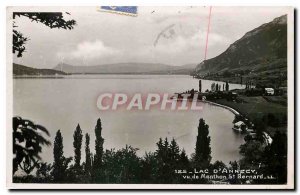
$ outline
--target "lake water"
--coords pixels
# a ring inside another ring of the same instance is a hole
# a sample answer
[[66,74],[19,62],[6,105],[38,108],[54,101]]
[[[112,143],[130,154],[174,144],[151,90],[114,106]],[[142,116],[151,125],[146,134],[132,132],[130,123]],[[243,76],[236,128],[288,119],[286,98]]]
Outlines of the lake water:
[[[233,160],[237,160],[241,157],[238,152],[240,146],[244,141],[242,135],[236,133],[231,129],[234,116],[230,111],[223,108],[203,103],[203,110],[199,111],[161,111],[154,109],[147,111],[100,111],[97,107],[97,99],[100,94],[107,92],[121,92],[129,94],[140,93],[169,93],[182,92],[193,88],[198,90],[198,80],[189,76],[179,75],[74,75],[59,79],[13,79],[13,110],[14,116],[20,116],[43,125],[49,130],[51,135],[50,139],[53,143],[56,131],[60,129],[62,133],[64,141],[64,152],[65,156],[73,156],[73,133],[78,123],[79,123],[84,134],[88,132],[91,136],[91,149],[94,153],[94,130],[97,118],[101,117],[102,123],[102,135],[105,140],[104,145],[104,149],[117,148],[122,148],[127,144],[139,149],[138,153],[141,157],[146,151],[155,151],[157,143],[160,137],[175,138],[180,147],[184,149],[189,155],[194,152],[195,148],[198,124],[200,118],[203,118],[209,126],[209,130],[211,138],[212,160],[221,160],[227,163]],[[53,158],[52,147],[45,147],[41,155],[44,161],[52,162]],[[209,89],[213,81],[202,80],[202,91]],[[230,89],[239,88],[243,88],[243,86],[236,84],[230,84]],[[84,159],[84,139],[82,151]],[[222,85],[222,82],[214,82]]]

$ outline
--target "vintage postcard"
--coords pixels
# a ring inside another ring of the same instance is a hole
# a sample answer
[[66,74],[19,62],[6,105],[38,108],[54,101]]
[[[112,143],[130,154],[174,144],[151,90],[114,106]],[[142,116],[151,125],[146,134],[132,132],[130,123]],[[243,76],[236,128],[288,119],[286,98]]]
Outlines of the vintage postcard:
[[85,7],[7,7],[7,172],[7,187],[11,189],[293,189],[295,180],[294,131],[294,7],[225,7],[203,6],[165,7],[115,6]]

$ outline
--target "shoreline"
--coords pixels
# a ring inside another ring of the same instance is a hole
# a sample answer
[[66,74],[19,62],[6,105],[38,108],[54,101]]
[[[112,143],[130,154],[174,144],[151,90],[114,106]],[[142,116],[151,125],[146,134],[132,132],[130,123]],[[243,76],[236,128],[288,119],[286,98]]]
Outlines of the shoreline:
[[235,77],[230,77],[214,78],[210,77],[206,78],[192,77],[199,80],[206,80],[218,82],[224,82],[224,83],[228,82],[230,84],[235,84],[245,85],[245,83],[240,84],[242,83],[239,82],[241,81],[237,79],[240,79]]
[[201,100],[202,102],[214,105],[215,106],[221,107],[226,109],[230,111],[235,115],[241,115],[239,112],[231,107],[221,104],[210,101],[205,100]]
[[169,74],[161,73],[66,73],[68,74],[50,75],[13,75],[13,78],[54,78],[59,77],[64,78],[68,76],[74,76],[81,75],[79,76],[92,75],[163,75],[161,76],[170,75],[177,75],[190,76],[189,74],[179,73],[173,73]]

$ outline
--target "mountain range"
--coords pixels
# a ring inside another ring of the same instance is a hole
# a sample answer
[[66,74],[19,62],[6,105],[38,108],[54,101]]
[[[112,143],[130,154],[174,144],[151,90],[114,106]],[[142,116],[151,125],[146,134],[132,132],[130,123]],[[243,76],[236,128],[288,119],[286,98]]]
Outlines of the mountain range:
[[154,63],[122,63],[110,64],[91,66],[75,66],[67,64],[61,63],[54,67],[54,70],[57,70],[72,74],[189,74],[195,69],[196,65],[197,64],[189,64],[181,66],[173,66],[164,64]]
[[268,23],[262,25],[248,32],[241,38],[232,44],[221,54],[211,59],[205,60],[198,64],[193,74],[203,78],[212,79],[230,80],[233,75],[240,75],[249,80],[254,80],[259,83],[269,83],[275,79],[286,80],[287,70],[287,15],[283,15]]
[[124,63],[110,64],[91,66],[75,66],[67,64],[61,63],[52,69],[39,69],[13,63],[13,74],[16,76],[31,75],[56,75],[79,74],[185,74],[189,75],[193,72],[197,64],[188,64],[180,66],[174,66],[162,64],[154,63]]
[[120,63],[88,66],[78,66],[62,63],[59,64],[52,69],[37,69],[17,64],[13,64],[13,75],[29,75],[84,74],[187,74],[191,74],[201,78],[216,80],[228,81],[238,83],[244,81],[255,81],[256,85],[258,83],[282,85],[286,85],[287,75],[287,15],[283,15],[246,33],[243,37],[233,43],[221,54],[213,58],[203,61],[199,64],[188,64],[180,66],[174,66],[158,63]]

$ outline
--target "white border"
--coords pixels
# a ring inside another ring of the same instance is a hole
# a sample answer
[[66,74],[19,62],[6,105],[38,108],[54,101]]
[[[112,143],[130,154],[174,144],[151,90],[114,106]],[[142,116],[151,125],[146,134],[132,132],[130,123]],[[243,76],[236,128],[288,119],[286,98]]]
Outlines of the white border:
[[[12,27],[9,19],[13,10],[25,9],[18,7],[9,7],[7,12],[6,45],[6,95],[6,131],[6,166],[6,187],[10,189],[293,189],[294,187],[294,113],[294,12],[293,7],[289,7],[288,22],[288,184],[286,185],[222,185],[186,184],[22,184],[12,183],[12,154],[8,151],[12,151],[12,136],[11,132],[12,126],[11,120],[13,115],[12,114],[12,89],[13,85],[12,76],[12,54],[11,50],[12,36],[11,37]],[[64,9],[63,7],[27,7],[26,9],[40,10],[48,9],[46,10]],[[132,5],[130,1],[125,4],[124,2],[118,5]],[[27,3],[18,1],[18,5],[23,5]],[[278,1],[274,1],[276,6]],[[184,5],[182,4],[174,4],[177,5]],[[42,3],[38,3],[39,6]]]

